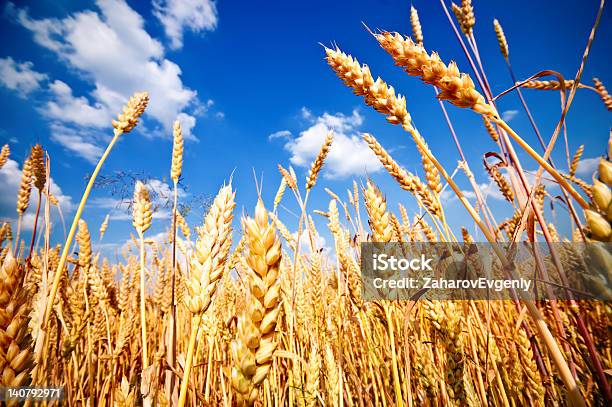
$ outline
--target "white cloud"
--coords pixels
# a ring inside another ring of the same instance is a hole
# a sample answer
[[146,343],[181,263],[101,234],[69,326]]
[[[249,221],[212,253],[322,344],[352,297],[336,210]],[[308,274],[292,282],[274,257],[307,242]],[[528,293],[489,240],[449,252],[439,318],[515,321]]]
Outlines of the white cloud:
[[579,161],[577,169],[576,174],[590,179],[592,175],[597,169],[600,161],[600,157],[595,157],[591,158],[584,158]]
[[[14,222],[17,218],[16,207],[16,200],[20,185],[22,172],[17,162],[10,158],[0,171],[0,189],[2,192],[0,195],[0,218],[4,220],[7,219]],[[61,189],[51,177],[50,191],[57,199],[64,215],[68,213],[73,209],[72,198],[64,194]],[[30,196],[29,208],[24,215],[22,226],[23,230],[32,230],[35,216],[34,212],[37,204],[38,196],[37,190],[34,187]],[[57,223],[56,215],[56,211],[52,208],[52,222]],[[43,196],[42,206],[46,201]]]
[[[310,236],[307,231],[303,231],[300,238],[300,252],[305,253],[312,253],[310,245]],[[325,244],[327,243],[325,238],[319,235],[316,235],[313,242],[315,249],[321,249],[326,250],[330,248]],[[296,231],[290,234],[297,243],[298,232]]]
[[192,133],[193,129],[196,124],[196,118],[193,116],[182,112],[177,116],[177,120],[181,123],[183,138],[186,140],[198,141],[197,137]]
[[514,119],[518,114],[519,113],[518,110],[507,110],[503,112],[502,113],[502,119],[507,122],[508,122]]
[[[482,195],[483,199],[488,199],[503,200],[505,199],[498,186],[492,180],[488,183],[482,183],[478,185],[479,188]],[[474,190],[466,190],[462,191],[466,198],[471,199],[476,199],[476,195]],[[448,188],[444,191],[451,194],[450,199],[456,198],[452,189]]]
[[103,154],[103,149],[96,144],[96,137],[93,137],[92,133],[88,132],[79,131],[61,124],[59,123],[51,123],[51,140],[61,145],[67,150],[72,152],[93,164],[97,163],[98,159]]
[[[173,187],[161,180],[157,179],[148,179],[145,184],[150,193],[154,210],[153,215],[153,219],[158,220],[171,219],[171,211],[168,205],[173,200]],[[120,221],[132,221],[133,217],[131,207],[131,196],[123,200],[113,197],[97,197],[89,200],[89,205],[96,208],[108,210],[110,219]],[[184,198],[188,196],[187,192],[179,187],[178,192],[179,198]]]
[[302,107],[301,110],[301,114],[302,118],[308,120],[312,119],[313,116],[311,110],[306,107]]
[[334,134],[334,140],[323,170],[324,177],[333,178],[341,178],[353,175],[361,175],[378,171],[382,168],[381,164],[358,133],[357,129],[363,122],[363,117],[355,109],[350,116],[339,113],[333,115],[326,113],[319,117],[310,120],[311,126],[302,132],[295,138],[287,138],[284,148],[291,153],[290,161],[294,166],[309,167],[318,153],[328,132],[332,130]]
[[81,126],[100,127],[107,127],[111,121],[113,115],[108,106],[96,103],[92,107],[86,97],[77,97],[73,96],[71,88],[65,83],[59,80],[56,80],[49,85],[49,90],[53,96],[41,110],[48,117],[59,121],[70,122]]
[[30,93],[40,88],[41,82],[47,79],[47,75],[34,71],[32,62],[16,62],[12,57],[7,57],[5,58],[0,58],[0,85],[17,92],[20,97],[25,97]]
[[281,131],[277,131],[269,135],[268,138],[269,140],[280,139],[289,139],[292,135],[292,133],[288,130],[279,130]]
[[[185,112],[198,106],[197,92],[185,86],[181,78],[181,68],[175,63],[165,58],[162,44],[148,34],[144,27],[144,19],[123,0],[96,0],[99,11],[84,10],[74,13],[62,19],[50,18],[36,19],[29,16],[26,10],[17,8],[9,2],[8,11],[14,14],[18,22],[33,33],[35,42],[56,53],[68,66],[77,70],[93,87],[91,94],[92,103],[82,96],[74,96],[68,86],[57,80],[50,88],[55,100],[46,106],[48,115],[64,122],[96,127],[109,126],[109,119],[118,111],[133,92],[147,90],[150,95],[150,103],[145,114],[163,124],[166,132],[159,132],[167,137],[171,136],[172,123],[180,113],[189,131],[195,126],[195,117]],[[78,111],[82,114],[61,115],[64,110]]]
[[181,48],[183,44],[183,33],[187,29],[197,33],[206,30],[212,31],[216,28],[218,19],[216,5],[215,1],[207,0],[154,0],[153,5],[154,9],[153,14],[159,19],[163,26],[167,37],[170,39],[171,48],[176,49]]

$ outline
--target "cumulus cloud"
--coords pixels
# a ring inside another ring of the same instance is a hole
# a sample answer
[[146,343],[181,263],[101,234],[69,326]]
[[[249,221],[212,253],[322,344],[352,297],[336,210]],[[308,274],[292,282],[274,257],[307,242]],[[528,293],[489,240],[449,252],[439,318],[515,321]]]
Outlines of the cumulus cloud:
[[85,133],[76,129],[67,126],[60,123],[52,123],[50,127],[51,132],[50,139],[64,147],[67,150],[80,156],[92,164],[96,164],[103,152],[103,148],[96,144],[96,139],[95,135],[89,132]]
[[145,114],[163,125],[165,131],[157,133],[170,137],[174,119],[179,117],[186,128],[186,136],[191,138],[191,131],[197,122],[193,112],[198,106],[197,92],[185,86],[181,78],[181,68],[175,63],[164,57],[164,46],[144,29],[144,19],[123,0],[96,0],[97,11],[87,10],[74,13],[62,19],[52,18],[34,19],[26,11],[10,3],[7,10],[14,15],[19,24],[32,32],[35,42],[52,51],[71,68],[80,73],[81,77],[92,84],[93,89],[87,98],[81,95],[74,95],[71,88],[64,82],[54,81],[49,88],[52,100],[43,107],[45,114],[62,123],[95,128],[108,127],[113,115],[119,111],[129,96],[137,91],[147,90],[150,95],[150,103]]
[[43,114],[50,118],[65,122],[71,122],[78,125],[96,127],[104,127],[108,126],[112,118],[112,113],[108,106],[97,103],[91,106],[86,97],[75,97],[70,86],[60,80],[56,80],[49,85],[49,91],[53,95],[52,99],[47,102],[41,110]]
[[16,92],[21,97],[25,97],[32,92],[39,89],[41,85],[41,82],[47,79],[47,75],[34,71],[32,62],[16,62],[12,57],[7,57],[5,58],[0,58],[0,85]]
[[181,48],[183,44],[183,35],[185,30],[189,30],[196,33],[207,30],[211,31],[215,29],[217,25],[218,17],[216,5],[216,1],[206,0],[153,0],[153,13],[159,20],[164,28],[166,36],[170,39],[170,44],[171,48],[176,49]]
[[[334,140],[324,167],[323,175],[330,179],[347,177],[353,175],[361,175],[378,171],[382,168],[380,163],[362,139],[357,130],[363,122],[363,117],[355,109],[349,116],[341,113],[332,114],[326,113],[318,117],[311,117],[309,121],[310,127],[300,133],[298,137],[293,138],[288,134],[284,133],[286,141],[284,147],[291,155],[290,160],[293,165],[300,167],[308,167],[318,153],[328,132],[334,131]],[[310,112],[304,108],[301,112]],[[304,119],[310,116],[303,114]],[[278,137],[272,137],[275,133],[269,137],[273,139]]]
[[[16,201],[21,180],[22,172],[17,162],[10,158],[0,171],[0,191],[3,191],[0,195],[0,219],[15,222],[17,218],[16,207]],[[72,198],[64,194],[59,186],[51,179],[50,189],[52,194],[56,197],[63,213],[69,213],[73,208]],[[37,190],[33,189],[30,198],[29,210],[25,213],[22,224],[22,230],[32,230],[35,216],[34,212],[37,202]],[[56,222],[56,211],[52,209],[52,222]],[[43,198],[43,206],[46,200]]]

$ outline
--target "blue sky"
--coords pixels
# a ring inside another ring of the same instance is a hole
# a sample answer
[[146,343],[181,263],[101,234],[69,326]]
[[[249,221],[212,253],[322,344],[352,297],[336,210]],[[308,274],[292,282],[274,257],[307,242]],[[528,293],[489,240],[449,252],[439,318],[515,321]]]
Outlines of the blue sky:
[[[126,1],[122,0],[78,1],[45,0],[0,2],[0,111],[0,144],[10,143],[13,161],[0,171],[0,219],[15,219],[14,205],[20,165],[34,143],[41,142],[51,155],[54,186],[68,220],[80,197],[85,179],[111,135],[110,121],[132,91],[149,90],[152,102],[139,129],[128,135],[115,147],[102,172],[107,175],[126,170],[149,175],[152,187],[166,193],[171,152],[171,125],[178,116],[187,134],[183,200],[202,194],[212,196],[233,172],[233,183],[237,190],[238,212],[251,212],[257,196],[253,173],[263,177],[263,194],[270,205],[280,179],[275,166],[293,164],[299,176],[304,176],[329,127],[338,133],[319,188],[314,191],[309,209],[326,209],[327,197],[322,187],[329,187],[344,197],[352,179],[363,180],[370,174],[385,192],[394,211],[398,201],[417,211],[413,198],[398,188],[359,139],[359,133],[370,132],[409,170],[422,175],[419,158],[412,142],[401,129],[390,125],[343,86],[324,61],[323,44],[337,43],[406,96],[408,109],[435,154],[451,173],[459,160],[432,89],[400,71],[362,25],[410,34],[409,1],[342,1],[274,2],[183,0]],[[519,79],[548,68],[570,77],[576,73],[598,5],[597,1],[518,1],[508,2],[475,1],[477,40],[494,94],[507,89],[511,83],[492,28],[493,17],[500,19],[508,38],[513,65]],[[595,93],[580,90],[568,117],[570,151],[586,143],[580,175],[588,180],[596,157],[604,152],[610,126],[609,114]],[[419,9],[427,49],[438,51],[444,61],[456,60],[463,71],[470,69],[437,1],[415,0],[412,4]],[[489,185],[482,166],[482,154],[495,149],[476,114],[447,106],[478,182]],[[128,239],[132,223],[107,190],[95,190],[84,217],[95,231],[106,214],[112,214],[106,248]],[[606,85],[612,80],[609,69],[610,11],[606,9],[583,78],[599,77]],[[558,93],[524,91],[545,139],[550,137],[560,111]],[[498,103],[514,128],[530,142],[537,142],[515,94],[509,94]],[[471,223],[456,200],[446,204],[453,227]],[[511,211],[491,187],[488,200],[501,220]],[[159,210],[151,234],[161,233],[168,224],[167,211]],[[202,210],[195,207],[188,219],[193,226],[201,221]],[[296,221],[289,212],[281,211],[281,217],[294,229]],[[554,155],[558,163],[565,162],[561,141]],[[524,167],[534,169],[535,163],[522,155]],[[58,226],[54,236],[60,241],[63,234]],[[457,181],[467,188],[467,182],[460,175]],[[289,196],[287,208],[296,210]]]

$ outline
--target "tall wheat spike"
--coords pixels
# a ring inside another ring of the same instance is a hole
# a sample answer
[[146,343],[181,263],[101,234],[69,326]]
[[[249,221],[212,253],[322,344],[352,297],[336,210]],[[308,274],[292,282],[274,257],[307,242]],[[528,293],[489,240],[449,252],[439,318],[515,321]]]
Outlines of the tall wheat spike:
[[8,144],[5,144],[0,151],[0,170],[2,169],[7,162],[9,158],[10,154],[10,148]]
[[309,190],[315,185],[317,178],[331,147],[333,139],[333,132],[329,131],[320,150],[312,165],[308,175],[306,185],[306,189]]
[[508,59],[509,55],[509,49],[507,41],[505,34],[501,25],[497,19],[494,19],[493,22],[494,29],[502,55],[504,56],[504,58]]
[[211,304],[213,296],[222,277],[228,270],[227,264],[229,253],[232,243],[232,225],[235,194],[230,185],[222,187],[216,197],[205,219],[196,247],[195,255],[192,259],[189,279],[185,282],[187,290],[186,305],[192,316],[192,323],[183,380],[181,386],[178,405],[182,407],[186,400],[189,377],[197,336],[200,326],[201,317]]
[[277,340],[274,332],[280,309],[280,297],[279,268],[281,261],[281,244],[274,227],[268,220],[268,213],[260,199],[256,206],[254,218],[243,218],[243,227],[247,241],[247,261],[249,268],[247,279],[249,287],[245,312],[238,319],[237,337],[232,343],[232,355],[234,364],[231,375],[232,386],[236,390],[239,403],[251,405],[258,399],[259,388],[271,369],[273,353],[277,346]]

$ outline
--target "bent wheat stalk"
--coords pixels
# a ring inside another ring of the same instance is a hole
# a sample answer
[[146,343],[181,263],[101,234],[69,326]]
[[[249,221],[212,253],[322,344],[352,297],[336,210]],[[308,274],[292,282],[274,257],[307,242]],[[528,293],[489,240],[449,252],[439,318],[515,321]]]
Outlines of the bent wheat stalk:
[[95,168],[89,180],[78,207],[65,243],[54,275],[54,279],[43,316],[41,325],[44,332],[50,316],[58,289],[63,270],[77,227],[80,218],[97,176],[109,154],[121,135],[130,132],[137,124],[140,117],[144,112],[148,103],[149,99],[147,91],[140,93],[135,93],[124,107],[122,113],[118,115],[118,119],[112,121],[114,129],[114,135]]

